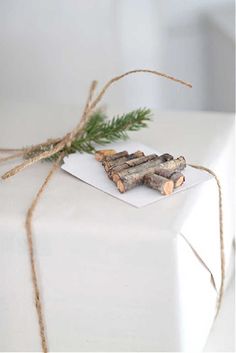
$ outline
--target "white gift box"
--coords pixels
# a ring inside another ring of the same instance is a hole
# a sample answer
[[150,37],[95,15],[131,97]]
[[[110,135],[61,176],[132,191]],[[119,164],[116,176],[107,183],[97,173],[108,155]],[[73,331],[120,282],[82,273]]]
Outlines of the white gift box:
[[[51,181],[37,209],[33,223],[37,265],[50,351],[198,351],[203,348],[214,318],[217,292],[220,285],[220,256],[217,188],[214,179],[144,207],[135,208],[79,180],[60,170]],[[33,196],[41,184],[49,167],[48,163],[41,163],[0,184],[0,265],[1,289],[0,312],[0,351],[40,351],[40,343],[36,312],[34,306],[30,270],[24,226],[24,216]],[[184,155],[189,163],[198,163],[210,167],[218,174],[223,186],[226,266],[227,268],[233,234],[232,203],[233,173],[231,173],[233,148],[233,116],[225,114],[201,113],[161,113],[151,124],[151,128],[131,135],[136,139],[160,151],[177,155]],[[1,145],[10,147],[13,143],[17,146],[40,142],[42,138],[56,137],[55,120],[65,117],[59,127],[69,131],[74,115],[74,107],[40,107],[36,105],[2,105],[1,118],[3,122],[0,134]],[[35,120],[31,127],[29,120],[30,116],[40,117],[49,111],[50,115],[46,128],[40,130],[40,120]],[[9,163],[0,168],[1,173],[10,168],[13,164]],[[18,125],[21,118],[20,128],[14,129],[13,121]]]

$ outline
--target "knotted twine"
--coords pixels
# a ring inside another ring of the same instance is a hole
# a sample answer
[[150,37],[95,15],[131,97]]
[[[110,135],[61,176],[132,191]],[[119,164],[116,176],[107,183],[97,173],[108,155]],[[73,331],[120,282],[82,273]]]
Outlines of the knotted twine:
[[[89,120],[92,112],[111,85],[129,75],[139,73],[147,73],[163,77],[184,85],[191,88],[191,84],[167,74],[147,69],[136,69],[113,78],[106,83],[94,100],[93,99],[94,92],[97,85],[97,81],[93,81],[90,87],[88,96],[80,121],[71,132],[67,133],[64,137],[55,139],[50,139],[43,143],[20,149],[0,149],[1,152],[16,152],[8,156],[0,159],[0,162],[3,162],[25,156],[29,152],[33,152],[42,147],[50,147],[49,150],[40,152],[33,157],[26,160],[4,174],[1,179],[7,179],[39,161],[50,157],[59,152],[59,156],[52,166],[44,181],[34,198],[27,212],[25,222],[25,226],[27,238],[28,252],[31,271],[31,276],[38,322],[41,342],[41,348],[44,353],[48,353],[48,342],[44,315],[38,279],[35,257],[35,247],[32,229],[32,221],[35,210],[41,197],[53,175],[58,169],[62,160],[65,155],[64,149],[70,147],[75,138],[80,137],[83,132],[85,127]],[[189,164],[191,167],[202,170],[212,175],[215,179],[217,184],[218,190],[219,218],[220,252],[221,268],[221,280],[220,287],[217,298],[215,319],[217,316],[221,306],[224,291],[225,271],[224,237],[223,228],[223,216],[222,193],[222,188],[218,177],[212,170],[203,166],[193,164]]]

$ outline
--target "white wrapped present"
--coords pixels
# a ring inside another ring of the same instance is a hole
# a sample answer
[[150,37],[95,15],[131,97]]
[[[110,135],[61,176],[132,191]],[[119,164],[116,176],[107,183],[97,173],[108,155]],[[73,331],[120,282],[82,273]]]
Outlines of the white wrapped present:
[[[214,318],[217,294],[220,284],[220,260],[218,198],[216,183],[213,178],[199,185],[143,207],[136,208],[81,181],[60,170],[51,181],[36,211],[33,224],[37,266],[50,351],[198,351],[203,348]],[[15,177],[0,183],[0,267],[1,289],[0,311],[1,351],[40,351],[40,342],[36,312],[34,305],[30,269],[24,223],[25,213],[32,199],[47,173],[49,163],[40,163],[29,168]],[[151,146],[158,151],[185,156],[188,162],[202,164],[213,169],[222,181],[224,200],[225,255],[227,268],[233,234],[232,207],[233,174],[232,169],[233,139],[233,116],[226,114],[204,113],[185,113],[159,113],[148,129],[141,131],[131,136],[136,140]],[[13,105],[2,104],[0,140],[3,146],[20,146],[39,142],[45,138],[56,136],[72,126],[76,107]],[[1,174],[11,167],[12,162],[0,167]],[[46,125],[40,120],[40,116],[47,116]],[[32,123],[30,116],[36,117]]]

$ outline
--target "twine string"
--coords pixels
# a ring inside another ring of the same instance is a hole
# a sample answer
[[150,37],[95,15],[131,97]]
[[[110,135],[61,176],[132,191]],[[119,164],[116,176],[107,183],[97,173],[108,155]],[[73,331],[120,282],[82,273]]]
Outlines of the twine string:
[[25,152],[22,150],[18,152],[8,156],[0,158],[0,163],[1,163],[11,160],[15,159],[24,155]]
[[33,214],[41,196],[45,190],[49,182],[53,175],[59,167],[62,157],[63,159],[63,154],[61,154],[53,165],[33,200],[27,212],[25,224],[27,239],[29,258],[30,262],[31,276],[33,287],[35,303],[38,321],[40,338],[41,340],[41,347],[43,352],[46,353],[48,352],[48,345],[46,335],[46,330],[44,314],[43,309],[40,289],[38,281],[38,276],[36,267],[35,252],[35,247],[33,239],[32,222]]
[[[7,172],[2,176],[2,179],[6,179],[14,175],[23,170],[29,166],[43,159],[48,158],[58,152],[59,152],[66,147],[70,147],[71,144],[74,139],[83,129],[87,122],[89,117],[88,110],[91,111],[91,109],[89,109],[89,105],[96,87],[97,83],[96,81],[93,81],[90,88],[88,97],[81,119],[79,123],[70,133],[66,134],[64,138],[60,139],[50,140],[40,145],[36,145],[31,148],[26,149],[25,152],[32,152],[38,148],[38,147],[50,145],[53,146],[53,142],[57,144],[48,151],[45,151],[35,156],[28,159]],[[4,158],[14,159],[16,155]],[[23,154],[25,153],[20,152]]]
[[7,153],[12,152],[23,151],[23,149],[21,148],[0,148],[0,152]]
[[220,248],[220,252],[221,274],[221,279],[216,306],[216,311],[215,318],[218,316],[219,312],[222,302],[224,293],[225,271],[225,262],[224,241],[224,232],[223,211],[222,189],[222,187],[220,181],[216,174],[210,169],[206,167],[198,165],[192,164],[188,165],[196,169],[202,170],[212,175],[214,178],[217,184],[218,190],[218,195],[219,217],[219,226]]
[[167,79],[171,80],[186,86],[190,88],[192,88],[192,86],[191,84],[184,81],[176,78],[170,75],[153,70],[145,69],[138,69],[136,70],[132,70],[125,73],[121,75],[115,77],[108,81],[104,86],[98,95],[92,103],[91,105],[91,109],[95,108],[95,107],[101,100],[106,92],[112,84],[130,75],[140,73],[146,73],[154,75],[163,77]]
[[[25,224],[27,239],[28,248],[30,264],[31,272],[31,276],[33,287],[38,323],[41,342],[41,348],[44,353],[48,353],[48,345],[46,332],[45,317],[43,309],[41,292],[40,290],[37,272],[36,266],[35,253],[35,248],[33,238],[32,224],[34,212],[39,201],[49,182],[56,171],[59,167],[62,160],[65,155],[66,154],[62,152],[53,165],[33,200],[27,212],[26,217]],[[89,95],[84,109],[84,113],[85,113],[92,98],[92,96],[96,86],[95,81],[94,81],[91,86],[89,91]],[[69,137],[72,141],[73,136]],[[80,126],[77,127],[80,128]]]
[[56,138],[58,139],[49,139],[45,142],[28,147],[23,148],[19,149],[1,148],[0,147],[0,152],[2,153],[17,152],[6,157],[0,158],[0,163],[3,163],[9,160],[17,159],[18,158],[23,156],[24,157],[27,153],[36,151],[37,150],[40,148],[46,147],[52,145],[61,141],[62,139],[60,138]]
[[77,137],[87,123],[90,117],[88,113],[91,113],[91,108],[89,111],[91,101],[95,90],[97,85],[97,81],[93,80],[91,85],[90,88],[89,93],[84,109],[80,122],[78,124],[71,132],[68,136],[68,139],[66,145],[68,147],[70,147],[75,137]]

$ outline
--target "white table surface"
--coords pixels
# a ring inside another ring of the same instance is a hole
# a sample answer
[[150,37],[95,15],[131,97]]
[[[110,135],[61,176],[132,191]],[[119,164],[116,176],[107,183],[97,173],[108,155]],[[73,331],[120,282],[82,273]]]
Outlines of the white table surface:
[[[53,350],[89,350],[118,348],[118,350],[134,349],[155,350],[157,346],[155,330],[150,329],[147,334],[145,322],[135,331],[127,332],[127,337],[122,329],[111,327],[113,337],[110,341],[105,339],[109,334],[109,329],[106,324],[116,319],[121,323],[137,322],[138,317],[132,316],[144,297],[150,304],[150,308],[144,310],[153,310],[152,304],[162,287],[156,287],[151,278],[146,278],[144,285],[150,292],[153,287],[153,297],[150,293],[146,299],[146,290],[137,287],[138,275],[143,281],[148,275],[148,271],[158,264],[155,253],[149,253],[151,244],[156,251],[156,236],[158,232],[158,241],[170,256],[168,241],[173,241],[177,233],[183,233],[197,250],[210,268],[219,287],[219,272],[215,262],[219,260],[217,201],[217,190],[213,180],[204,186],[194,188],[190,191],[177,194],[159,203],[139,209],[134,208],[72,177],[61,170],[54,176],[37,209],[34,223],[40,279],[47,316],[48,331]],[[49,167],[48,163],[41,163],[26,170],[14,178],[0,184],[0,224],[2,263],[4,287],[1,312],[5,322],[0,322],[4,335],[1,349],[6,350],[23,349],[33,350],[39,347],[36,320],[31,303],[32,296],[24,232],[24,215],[33,196],[39,187]],[[166,112],[156,114],[149,128],[130,135],[137,140],[161,151],[170,153],[176,156],[184,155],[189,163],[199,163],[213,169],[222,181],[224,197],[225,218],[226,259],[230,251],[233,232],[233,204],[232,189],[234,188],[232,166],[233,155],[234,117],[229,114],[190,112]],[[0,145],[4,147],[15,147],[40,142],[45,139],[62,135],[74,126],[78,118],[78,106],[49,106],[2,103],[0,111]],[[135,298],[127,319],[118,315],[124,315],[125,299],[121,297],[117,304],[123,306],[122,310],[114,313],[104,311],[105,319],[97,308],[103,308],[100,294],[86,298],[86,286],[96,293],[96,286],[105,286],[108,303],[112,292],[109,277],[117,276],[117,281],[121,280],[119,266],[123,269],[123,275],[127,265],[127,281],[131,280],[129,269],[130,256],[136,262],[143,250],[146,263],[144,268],[137,261],[136,265],[140,272],[135,279],[134,288],[127,287],[127,295],[135,294]],[[104,268],[110,264],[113,272],[107,272],[102,282],[89,283],[91,272],[96,270],[94,259],[98,259]],[[177,322],[172,324],[176,335],[170,344],[168,334],[161,332],[159,339],[163,342],[160,348],[181,349]],[[171,281],[166,281],[166,276],[171,279],[172,271],[162,274],[159,269],[159,282],[174,296],[176,289]],[[79,312],[83,318],[83,300],[86,307],[86,300],[90,302],[91,317],[85,322],[76,323]],[[93,327],[104,326],[91,333],[93,339],[84,340],[94,314],[99,323]],[[208,226],[212,234],[205,233],[206,243],[198,238]],[[173,260],[164,256],[159,265],[168,266]],[[137,332],[146,332],[142,341],[135,342]],[[12,162],[0,167],[1,174],[12,166]],[[206,207],[211,198],[209,214],[203,209],[202,204]],[[83,283],[77,283],[77,273],[83,277]],[[78,295],[81,301],[76,307],[74,295]],[[69,333],[62,338],[65,327],[69,329]],[[168,303],[160,314],[164,316],[168,307]],[[188,233],[193,223],[196,231]],[[24,325],[18,326],[24,317]],[[168,322],[163,321],[163,329]],[[104,337],[103,342],[99,341],[100,337]],[[89,277],[86,281],[86,270]],[[75,302],[71,307],[70,300]],[[66,316],[63,308],[67,308]],[[202,217],[197,221],[196,216]],[[64,322],[59,321],[63,316]],[[201,194],[200,204],[198,199]],[[156,323],[151,321],[152,326]]]

